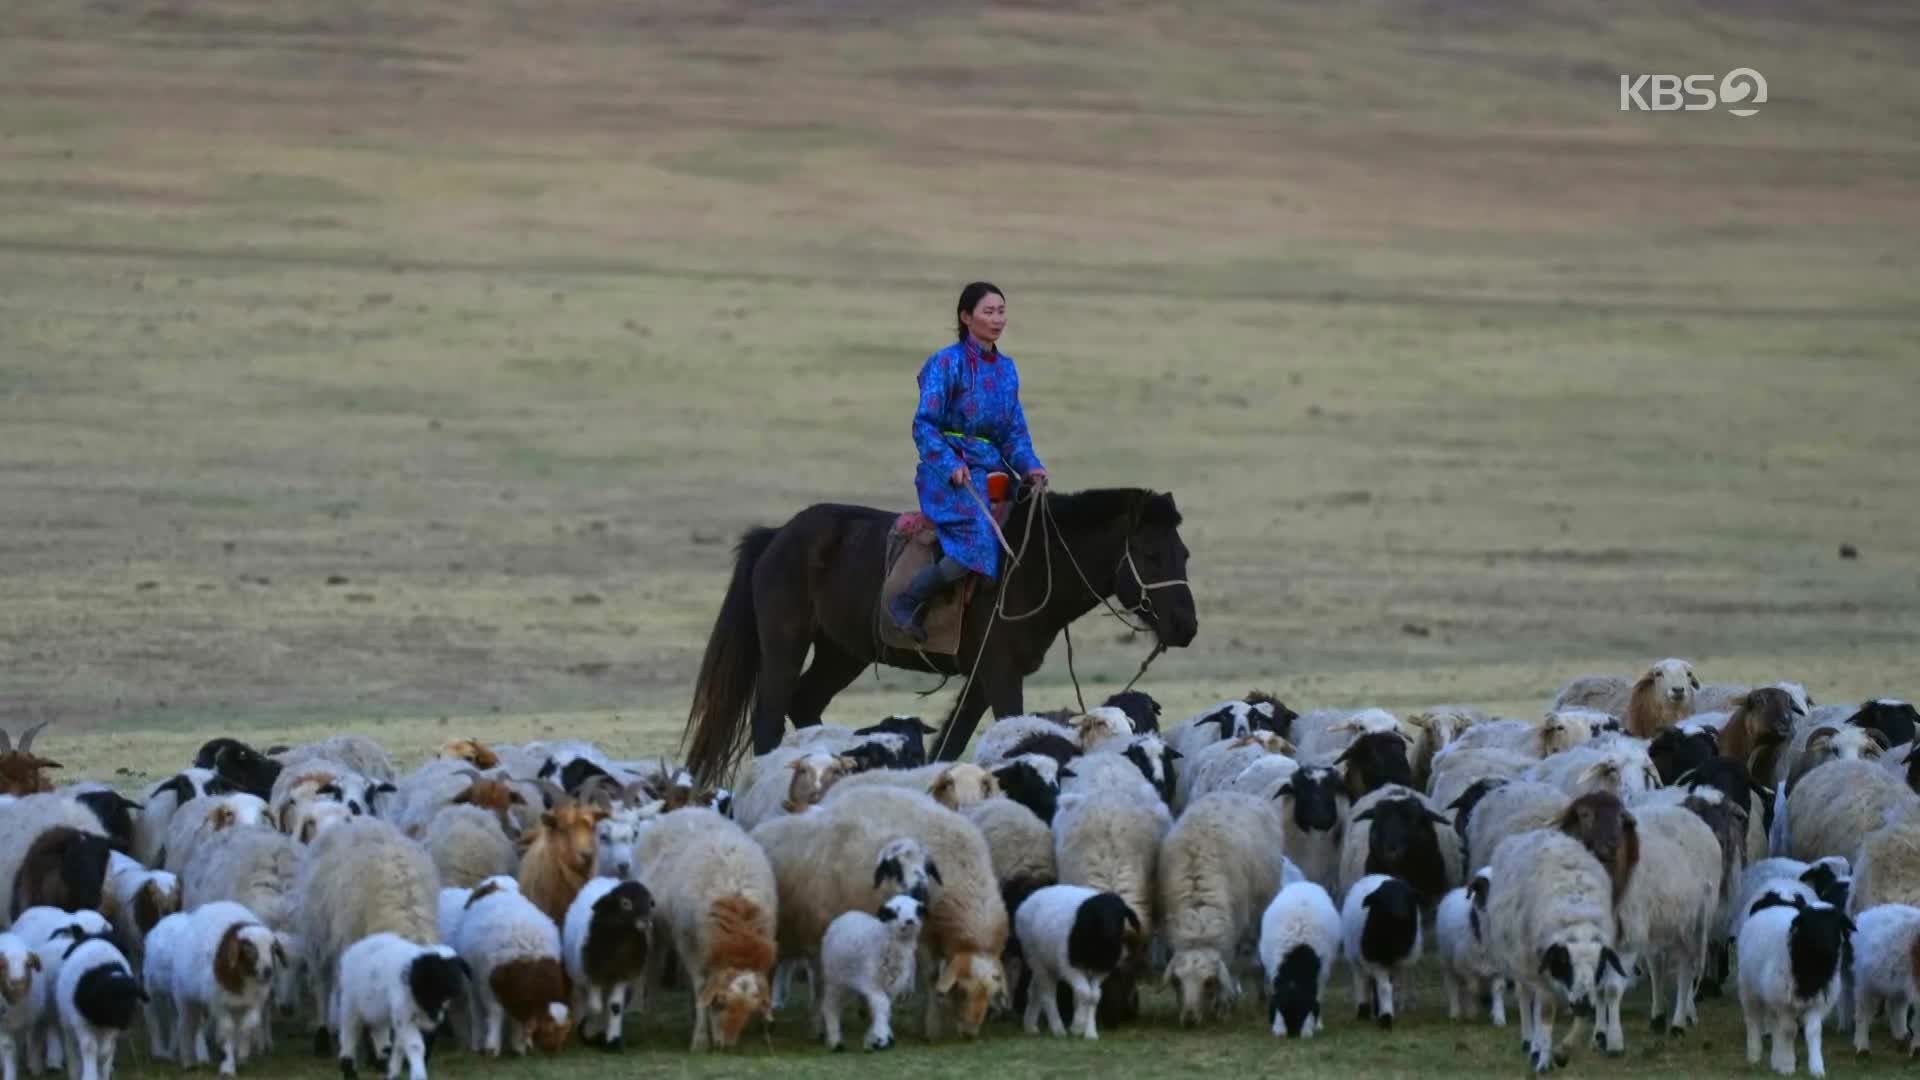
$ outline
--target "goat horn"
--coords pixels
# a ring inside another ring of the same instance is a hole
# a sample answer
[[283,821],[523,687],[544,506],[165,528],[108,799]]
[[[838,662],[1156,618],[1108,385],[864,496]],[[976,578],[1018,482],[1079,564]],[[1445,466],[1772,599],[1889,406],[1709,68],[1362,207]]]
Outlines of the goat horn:
[[4,729],[0,729],[0,753],[12,753],[13,749],[11,737]]
[[620,802],[624,804],[633,804],[638,796],[646,796],[650,794],[646,781],[642,779],[633,781],[621,788],[618,797]]
[[18,747],[18,751],[25,752],[30,751],[35,737],[39,732],[50,724],[51,720],[43,720],[38,724],[31,726],[22,733]]
[[596,775],[590,777],[581,784],[575,794],[576,798],[605,809],[611,809],[612,803],[619,793],[615,783],[609,776]]
[[568,801],[572,798],[563,788],[549,780],[543,778],[535,781],[538,787],[547,798],[550,806],[556,806]]

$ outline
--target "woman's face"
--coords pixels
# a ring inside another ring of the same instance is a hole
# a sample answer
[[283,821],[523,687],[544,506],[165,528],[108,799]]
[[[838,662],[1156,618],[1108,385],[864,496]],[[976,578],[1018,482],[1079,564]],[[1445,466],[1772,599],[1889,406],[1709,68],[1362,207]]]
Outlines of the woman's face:
[[987,293],[975,306],[972,312],[963,314],[962,318],[971,336],[983,346],[994,346],[1003,332],[1007,321],[1005,298],[997,293]]

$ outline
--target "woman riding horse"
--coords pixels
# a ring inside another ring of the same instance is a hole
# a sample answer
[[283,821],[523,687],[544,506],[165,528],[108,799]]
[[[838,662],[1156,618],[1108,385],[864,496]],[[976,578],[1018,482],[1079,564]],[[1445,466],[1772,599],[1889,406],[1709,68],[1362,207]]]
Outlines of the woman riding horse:
[[935,528],[943,557],[921,570],[889,606],[889,617],[916,642],[925,642],[924,612],[926,601],[972,572],[994,581],[999,576],[1000,543],[988,510],[990,472],[1001,471],[1024,477],[1036,490],[1046,485],[1048,473],[1034,452],[1019,397],[1019,378],[1013,359],[997,349],[1006,324],[1006,300],[1000,289],[985,281],[967,284],[957,303],[958,342],[929,356],[918,375],[919,401],[911,431],[921,459],[916,471],[916,488],[922,512]]

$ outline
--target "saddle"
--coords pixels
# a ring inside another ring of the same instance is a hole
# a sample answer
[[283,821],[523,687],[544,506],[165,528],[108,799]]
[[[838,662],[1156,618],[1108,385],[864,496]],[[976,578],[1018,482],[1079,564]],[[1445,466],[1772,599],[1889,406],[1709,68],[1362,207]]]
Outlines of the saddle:
[[[927,601],[923,619],[927,635],[926,643],[918,643],[897,628],[887,612],[892,599],[905,591],[919,570],[938,561],[942,554],[932,522],[918,510],[898,515],[890,527],[886,550],[886,574],[880,594],[877,618],[882,644],[892,648],[944,655],[958,654],[966,607],[980,578],[970,573],[955,587],[940,592]],[[1011,497],[990,498],[989,509],[996,523],[1004,526],[1012,505]],[[989,475],[989,496],[1011,495],[1011,483],[993,481],[1002,474]]]

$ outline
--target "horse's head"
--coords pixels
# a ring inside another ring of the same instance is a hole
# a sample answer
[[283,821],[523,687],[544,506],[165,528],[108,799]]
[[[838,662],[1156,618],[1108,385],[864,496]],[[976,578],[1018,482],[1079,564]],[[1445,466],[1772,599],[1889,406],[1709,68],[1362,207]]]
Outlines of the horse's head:
[[1177,530],[1182,520],[1171,493],[1146,493],[1132,515],[1126,544],[1115,579],[1115,595],[1120,604],[1147,619],[1160,642],[1171,647],[1186,647],[1197,635],[1197,611],[1192,591],[1186,583],[1189,553]]

